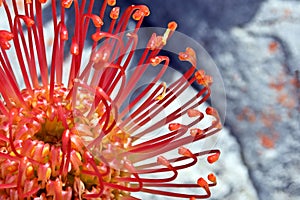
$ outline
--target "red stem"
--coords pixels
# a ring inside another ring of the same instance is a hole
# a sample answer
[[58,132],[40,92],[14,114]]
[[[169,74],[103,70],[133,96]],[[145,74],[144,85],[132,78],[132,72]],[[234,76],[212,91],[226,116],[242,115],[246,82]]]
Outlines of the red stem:
[[[38,46],[39,46],[40,54],[41,54],[39,58],[40,62],[40,69],[42,82],[44,86],[48,85],[48,69],[46,57],[46,49],[45,45],[43,28],[42,13],[42,9],[41,4],[39,1],[35,1],[36,9],[36,15],[35,15],[38,33],[38,42],[40,42],[35,44]],[[52,2],[52,8],[55,7],[56,2]],[[56,20],[56,17],[55,18]]]

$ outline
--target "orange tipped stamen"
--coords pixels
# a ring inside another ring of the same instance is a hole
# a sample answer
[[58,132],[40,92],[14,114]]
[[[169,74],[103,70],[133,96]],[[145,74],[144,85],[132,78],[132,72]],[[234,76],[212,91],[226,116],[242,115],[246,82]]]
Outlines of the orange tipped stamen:
[[208,156],[207,161],[211,164],[215,162],[219,159],[220,155],[220,153],[215,153],[215,154]]
[[113,19],[118,19],[120,11],[120,8],[119,7],[115,7],[111,10],[110,14],[110,18]]
[[27,27],[33,27],[31,26],[35,23],[34,20],[27,16],[21,15],[18,16],[18,17],[24,20],[25,23]]
[[194,66],[198,65],[197,64],[196,55],[195,51],[191,48],[187,47],[185,52],[180,52],[179,55],[179,59],[182,61],[188,61]]
[[215,184],[216,184],[217,180],[215,175],[212,173],[208,175],[208,180],[214,183]]
[[195,76],[197,80],[198,84],[206,86],[209,86],[213,81],[212,77],[207,75],[206,75],[204,70],[200,70],[196,72],[195,75]]
[[202,135],[206,132],[198,128],[194,128],[190,130],[190,134],[194,137]]
[[198,117],[204,114],[198,110],[194,109],[189,109],[188,112],[188,116],[191,117]]
[[0,30],[0,38],[6,40],[7,41],[11,41],[9,40],[13,39],[14,36],[13,33],[9,32],[10,31]]
[[193,157],[193,155],[190,150],[184,147],[180,147],[178,150],[178,153],[187,157]]
[[177,123],[170,123],[169,126],[169,130],[172,131],[178,130],[183,126],[181,124]]
[[171,22],[169,22],[168,25],[168,29],[172,30],[170,31],[175,31],[177,27],[177,23],[173,21]]
[[198,185],[206,190],[208,190],[209,187],[207,182],[202,178],[199,178],[197,182]]
[[116,4],[116,0],[107,0],[107,4],[110,6],[115,6]]
[[167,167],[171,166],[170,165],[170,162],[164,157],[163,156],[159,156],[157,159],[157,161],[158,163],[163,165]]
[[70,8],[73,2],[73,0],[62,0],[61,4],[62,6],[63,7],[67,9],[68,8]]
[[211,115],[217,118],[218,118],[218,114],[217,110],[212,107],[207,107],[206,112],[205,110],[206,114]]

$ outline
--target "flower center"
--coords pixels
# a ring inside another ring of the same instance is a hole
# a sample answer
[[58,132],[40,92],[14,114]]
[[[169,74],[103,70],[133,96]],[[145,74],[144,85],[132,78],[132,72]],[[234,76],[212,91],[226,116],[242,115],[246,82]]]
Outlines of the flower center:
[[[102,193],[102,197],[108,197],[112,194],[119,196],[129,195],[118,188],[110,188],[103,192],[103,182],[114,184],[118,178],[130,177],[132,175],[127,172],[122,172],[118,169],[109,167],[118,165],[123,161],[116,156],[123,152],[129,140],[129,135],[116,128],[113,124],[113,117],[107,122],[101,122],[101,116],[106,112],[105,108],[101,103],[93,110],[93,114],[89,115],[90,108],[87,103],[91,101],[91,96],[81,90],[77,99],[78,105],[73,106],[67,96],[70,91],[64,87],[56,85],[54,89],[54,98],[49,101],[49,92],[48,88],[41,88],[35,89],[31,92],[25,89],[21,92],[25,102],[30,109],[24,109],[13,102],[9,118],[8,119],[1,115],[1,123],[7,126],[1,127],[1,131],[5,131],[8,138],[14,139],[10,142],[1,144],[1,152],[5,153],[9,152],[9,159],[14,161],[4,161],[15,167],[6,168],[5,163],[0,164],[2,168],[17,176],[17,171],[22,168],[25,173],[19,172],[27,181],[31,182],[32,186],[37,186],[34,190],[40,194],[44,193],[51,196],[51,191],[56,191],[55,185],[62,184],[62,192],[66,194],[69,190],[72,198],[84,196],[84,195]],[[103,138],[96,138],[100,131],[104,126],[109,127],[110,123],[114,128]],[[98,159],[95,159],[86,148],[86,144],[93,141],[88,148],[96,153]],[[123,183],[121,187],[126,187],[127,183]],[[105,163],[100,159],[104,157]],[[20,184],[25,185],[25,182]]]
[[45,143],[56,144],[61,143],[61,140],[63,132],[65,129],[62,124],[63,123],[56,118],[53,121],[46,119],[44,124],[41,125],[41,130],[36,133],[33,138],[34,139],[36,139],[40,141],[44,141]]
[[[52,145],[61,145],[62,141],[62,135],[65,130],[69,128],[73,127],[72,111],[70,108],[70,101],[66,99],[66,97],[68,90],[61,86],[56,86],[54,93],[54,97],[51,103],[49,100],[49,92],[46,88],[42,88],[34,89],[32,94],[27,90],[23,90],[22,92],[25,101],[29,106],[32,110],[20,110],[19,116],[19,120],[16,120],[17,123],[16,126],[17,129],[25,126],[29,129],[22,134],[17,136],[23,139],[29,139],[41,141],[48,143]],[[28,134],[29,131],[32,134]]]

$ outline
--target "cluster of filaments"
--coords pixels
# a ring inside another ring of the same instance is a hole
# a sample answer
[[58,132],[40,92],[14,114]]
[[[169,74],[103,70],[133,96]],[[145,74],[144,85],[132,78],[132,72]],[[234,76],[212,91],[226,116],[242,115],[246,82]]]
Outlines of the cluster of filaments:
[[[178,55],[180,60],[190,62],[191,68],[170,85],[159,81],[169,66],[169,57],[159,56],[159,52],[176,29],[176,22],[171,22],[163,35],[152,35],[130,78],[126,76],[128,66],[134,55],[138,40],[138,32],[144,17],[151,14],[146,6],[129,6],[119,18],[119,7],[112,7],[110,13],[110,22],[107,32],[103,30],[104,13],[108,6],[113,6],[117,3],[112,0],[104,0],[99,13],[92,13],[94,1],[82,1],[80,5],[77,0],[62,0],[58,9],[55,2],[51,4],[54,36],[51,61],[47,61],[43,24],[43,13],[42,6],[47,0],[24,0],[21,10],[17,1],[8,2],[0,0],[1,9],[5,10],[10,30],[0,30],[0,77],[1,91],[0,112],[0,199],[131,199],[135,191],[184,198],[208,198],[210,194],[210,187],[216,185],[216,177],[210,173],[207,178],[199,178],[197,182],[189,184],[175,183],[180,170],[191,167],[197,163],[199,156],[206,156],[209,163],[213,163],[218,160],[220,154],[219,150],[209,150],[193,153],[183,146],[204,139],[218,132],[222,128],[215,108],[207,107],[204,113],[197,109],[210,97],[210,86],[212,79],[202,70],[196,71],[196,54],[190,47]],[[70,36],[65,21],[65,12],[67,8],[75,10],[74,32],[71,39],[70,53],[71,61],[67,84],[63,84],[65,45]],[[161,67],[160,71],[137,96],[126,105],[129,95],[148,68],[154,66]],[[196,82],[204,87],[195,96],[191,96],[180,108],[170,108],[171,103]],[[92,36],[93,45],[87,49],[91,51],[89,62],[82,68],[82,56],[91,20],[97,29]],[[179,188],[200,187],[199,195],[168,191],[168,188]],[[145,141],[141,140],[162,127],[167,127],[169,131]],[[6,51],[14,49],[19,66],[12,66]],[[151,120],[166,109],[174,110],[158,122],[151,123]],[[21,71],[25,88],[20,91],[14,71]],[[134,31],[124,34],[131,16],[137,22]],[[208,126],[201,129],[196,125],[209,115],[213,120]],[[165,158],[162,154],[178,148],[178,157]],[[185,115],[191,119],[188,124],[176,123],[177,119]],[[142,164],[137,163],[157,157],[157,162]],[[147,174],[157,174],[156,178],[147,178]],[[60,8],[60,17],[56,12]],[[12,42],[15,48],[10,48]],[[168,177],[160,174],[165,173]]]

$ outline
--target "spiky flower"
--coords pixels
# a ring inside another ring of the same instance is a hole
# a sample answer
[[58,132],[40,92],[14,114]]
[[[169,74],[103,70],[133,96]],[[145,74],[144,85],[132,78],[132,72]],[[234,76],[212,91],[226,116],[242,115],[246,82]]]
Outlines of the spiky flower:
[[[143,19],[151,13],[145,5],[129,6],[119,18],[119,8],[114,0],[104,0],[98,14],[93,11],[94,1],[63,0],[59,1],[36,0],[12,1],[0,0],[0,8],[5,10],[9,29],[0,29],[0,90],[1,94],[0,109],[0,199],[66,199],[134,199],[135,191],[182,198],[208,198],[210,194],[210,187],[216,185],[216,178],[212,173],[206,178],[200,177],[197,182],[188,184],[175,181],[181,169],[190,168],[199,161],[198,156],[205,156],[210,164],[219,159],[219,150],[208,150],[192,153],[185,145],[205,139],[220,130],[221,126],[217,111],[211,107],[207,107],[205,111],[200,111],[200,106],[209,98],[212,78],[196,68],[196,53],[190,48],[179,54],[179,60],[191,62],[190,68],[173,83],[167,83],[160,81],[169,66],[169,58],[158,54],[177,27],[176,22],[170,22],[163,36],[152,35],[139,58],[136,67],[129,70],[139,39],[138,33]],[[52,11],[53,36],[52,47],[46,47],[43,19],[43,8],[45,3]],[[159,73],[145,82],[135,95],[131,94],[146,70],[154,66],[160,67]],[[189,194],[169,191],[171,187],[178,188],[200,187],[200,194]],[[202,84],[202,89],[194,95],[181,97],[194,83]],[[66,27],[66,9],[75,12],[74,27]],[[93,24],[97,28],[92,35],[93,45],[85,45],[89,27]],[[137,22],[134,31],[125,33],[131,16]],[[178,150],[177,156],[168,158],[163,155],[173,150]],[[210,123],[203,127],[198,126],[206,118],[210,118]],[[103,24],[104,19],[110,23],[105,32]],[[110,19],[105,19],[105,12],[110,9]],[[176,108],[172,103],[179,100],[181,104]],[[66,61],[68,57],[65,53],[67,47],[70,61]],[[71,45],[65,45],[70,36]],[[46,53],[48,48],[52,50],[50,56]],[[83,56],[86,51],[90,52],[89,57]],[[183,116],[189,120],[178,120]],[[20,79],[17,75],[19,71],[22,75]],[[84,59],[88,60],[87,64],[83,64]],[[164,116],[160,116],[164,112],[168,113]],[[152,157],[158,161],[152,162]]]

